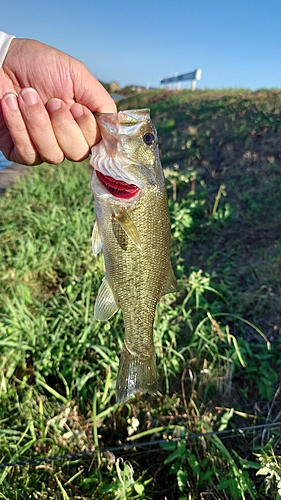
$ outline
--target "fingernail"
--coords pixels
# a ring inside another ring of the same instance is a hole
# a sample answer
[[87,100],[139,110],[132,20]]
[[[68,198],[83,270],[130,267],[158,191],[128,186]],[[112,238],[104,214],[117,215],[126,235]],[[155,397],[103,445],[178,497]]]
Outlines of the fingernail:
[[71,107],[70,110],[74,118],[75,119],[76,119],[83,115],[83,107],[82,105],[78,103],[74,103]]
[[27,89],[23,89],[20,94],[25,104],[29,105],[33,105],[39,102],[39,97],[35,89],[31,88],[25,88]]
[[52,98],[47,104],[47,108],[49,112],[53,112],[61,108],[62,107],[62,103],[61,100],[56,98]]
[[6,102],[7,107],[11,110],[17,110],[19,109],[18,104],[17,96],[14,94],[10,93],[5,95],[4,95],[2,99]]

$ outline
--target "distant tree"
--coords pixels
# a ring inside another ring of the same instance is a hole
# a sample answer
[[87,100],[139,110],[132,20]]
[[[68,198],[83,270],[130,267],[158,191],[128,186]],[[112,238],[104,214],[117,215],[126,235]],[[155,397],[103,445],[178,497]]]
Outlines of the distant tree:
[[126,86],[122,89],[122,93],[125,97],[129,97],[137,93],[136,92],[136,91],[132,89],[132,86]]

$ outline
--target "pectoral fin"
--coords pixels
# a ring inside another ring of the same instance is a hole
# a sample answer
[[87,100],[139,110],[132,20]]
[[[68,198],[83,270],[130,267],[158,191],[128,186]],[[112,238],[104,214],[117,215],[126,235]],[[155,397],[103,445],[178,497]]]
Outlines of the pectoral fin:
[[173,271],[172,266],[170,266],[170,268],[167,280],[163,289],[162,295],[168,294],[169,293],[173,293],[177,291],[178,289],[177,285],[177,281]]
[[97,298],[95,303],[94,312],[95,318],[99,321],[106,321],[116,313],[118,309],[118,307],[116,303],[111,289],[105,277],[104,278],[98,292]]
[[142,248],[140,239],[138,231],[135,225],[126,211],[123,211],[121,214],[117,215],[113,214],[112,216],[115,221],[120,225],[127,235],[135,245],[136,247],[140,249]]
[[93,228],[91,242],[92,240],[92,250],[95,255],[96,255],[101,251],[102,247],[102,242],[100,234],[99,225],[98,220],[96,220]]

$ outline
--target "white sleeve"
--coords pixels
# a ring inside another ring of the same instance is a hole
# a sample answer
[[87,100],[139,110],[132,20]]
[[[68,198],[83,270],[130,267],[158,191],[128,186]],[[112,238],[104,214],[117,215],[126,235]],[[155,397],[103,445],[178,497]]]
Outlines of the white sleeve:
[[13,38],[16,38],[12,35],[7,34],[4,32],[0,31],[0,68],[2,67],[4,60],[6,56],[11,42]]

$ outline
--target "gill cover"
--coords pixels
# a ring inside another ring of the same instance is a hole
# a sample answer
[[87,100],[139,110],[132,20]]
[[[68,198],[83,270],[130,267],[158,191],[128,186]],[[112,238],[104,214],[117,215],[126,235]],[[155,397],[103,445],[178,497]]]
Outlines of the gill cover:
[[[132,195],[137,194],[137,189],[141,189],[156,184],[156,171],[159,165],[155,165],[155,158],[158,154],[157,132],[150,119],[150,113],[148,109],[142,109],[144,110],[122,111],[118,113],[103,113],[95,115],[97,120],[100,131],[102,137],[102,141],[92,149],[92,156],[90,162],[99,180],[107,189],[112,194],[118,197],[118,190],[126,189],[124,185],[118,186],[117,181],[129,184]],[[110,189],[116,187],[116,194]],[[108,183],[104,177],[104,176],[108,176]],[[126,198],[126,195],[120,197]]]

